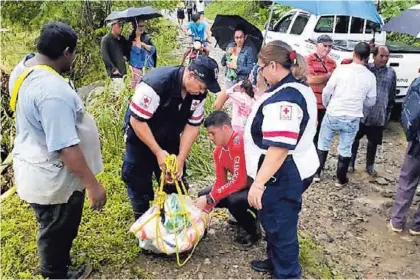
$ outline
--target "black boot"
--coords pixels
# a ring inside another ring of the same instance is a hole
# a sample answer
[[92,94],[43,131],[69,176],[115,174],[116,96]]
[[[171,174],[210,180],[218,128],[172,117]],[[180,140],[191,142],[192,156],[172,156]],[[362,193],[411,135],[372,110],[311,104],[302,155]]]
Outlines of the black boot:
[[374,165],[377,149],[377,145],[369,141],[367,146],[366,163],[366,170],[368,174],[374,177],[378,176],[377,175],[377,173],[374,169]]
[[318,157],[319,157],[320,165],[316,172],[314,177],[313,182],[318,182],[320,181],[320,177],[321,173],[324,168],[326,160],[328,155],[328,151],[324,151],[320,150],[317,149]]
[[274,268],[272,263],[270,259],[266,259],[264,260],[255,260],[251,261],[251,268],[256,271],[258,272],[271,273],[272,273]]
[[337,178],[337,182],[336,185],[337,187],[341,187],[349,182],[348,181],[347,173],[351,157],[345,157],[339,156],[338,161],[336,174]]
[[357,153],[359,146],[360,140],[355,139],[355,140],[352,146],[352,154],[349,165],[348,172],[352,172],[351,173],[355,171],[355,165],[357,154]]

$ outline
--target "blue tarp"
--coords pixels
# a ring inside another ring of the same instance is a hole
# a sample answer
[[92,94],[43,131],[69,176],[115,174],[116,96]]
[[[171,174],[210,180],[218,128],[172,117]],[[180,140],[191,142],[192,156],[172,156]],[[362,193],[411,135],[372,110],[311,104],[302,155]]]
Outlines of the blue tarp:
[[374,3],[372,0],[340,0],[333,1],[317,0],[310,1],[290,0],[274,0],[275,3],[288,6],[306,11],[316,15],[335,15],[352,16],[361,18],[369,20],[376,23],[383,24],[382,18],[381,19]]

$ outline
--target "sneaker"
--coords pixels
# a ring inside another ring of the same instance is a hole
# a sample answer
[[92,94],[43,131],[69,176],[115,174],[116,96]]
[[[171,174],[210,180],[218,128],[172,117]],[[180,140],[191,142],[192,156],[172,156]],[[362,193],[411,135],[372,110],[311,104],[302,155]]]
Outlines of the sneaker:
[[420,236],[420,230],[409,229],[409,233],[414,236]]
[[320,175],[319,174],[315,174],[313,180],[314,183],[320,182],[321,178],[320,180]]
[[377,177],[377,173],[373,166],[368,166],[367,168],[366,166],[366,171],[369,175],[373,177]]
[[255,260],[251,261],[251,268],[256,271],[259,272],[268,273],[272,273],[274,269],[274,268],[270,260],[268,259],[262,261],[260,260]]
[[400,233],[404,230],[401,228],[394,227],[393,223],[392,225],[392,221],[391,219],[388,225],[388,228],[392,231],[396,233]]
[[92,266],[89,264],[83,264],[85,265],[81,265],[73,269],[69,269],[67,276],[68,279],[87,279],[92,272]]

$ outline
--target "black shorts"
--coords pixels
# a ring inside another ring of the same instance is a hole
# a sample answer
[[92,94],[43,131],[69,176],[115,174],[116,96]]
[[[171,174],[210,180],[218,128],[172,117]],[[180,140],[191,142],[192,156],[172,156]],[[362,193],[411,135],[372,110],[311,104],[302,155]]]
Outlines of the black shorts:
[[356,136],[356,140],[360,140],[364,136],[366,135],[367,139],[374,144],[379,145],[383,144],[382,143],[384,127],[382,126],[367,126],[361,123],[360,122],[359,130]]

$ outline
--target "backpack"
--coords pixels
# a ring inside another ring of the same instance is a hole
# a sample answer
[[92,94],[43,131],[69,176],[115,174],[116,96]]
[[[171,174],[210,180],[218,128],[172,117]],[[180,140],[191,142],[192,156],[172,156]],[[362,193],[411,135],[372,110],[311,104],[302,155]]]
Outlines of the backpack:
[[408,142],[412,141],[417,139],[415,138],[420,138],[420,77],[417,77],[412,83],[407,91],[407,95],[403,103],[401,117],[401,124]]

